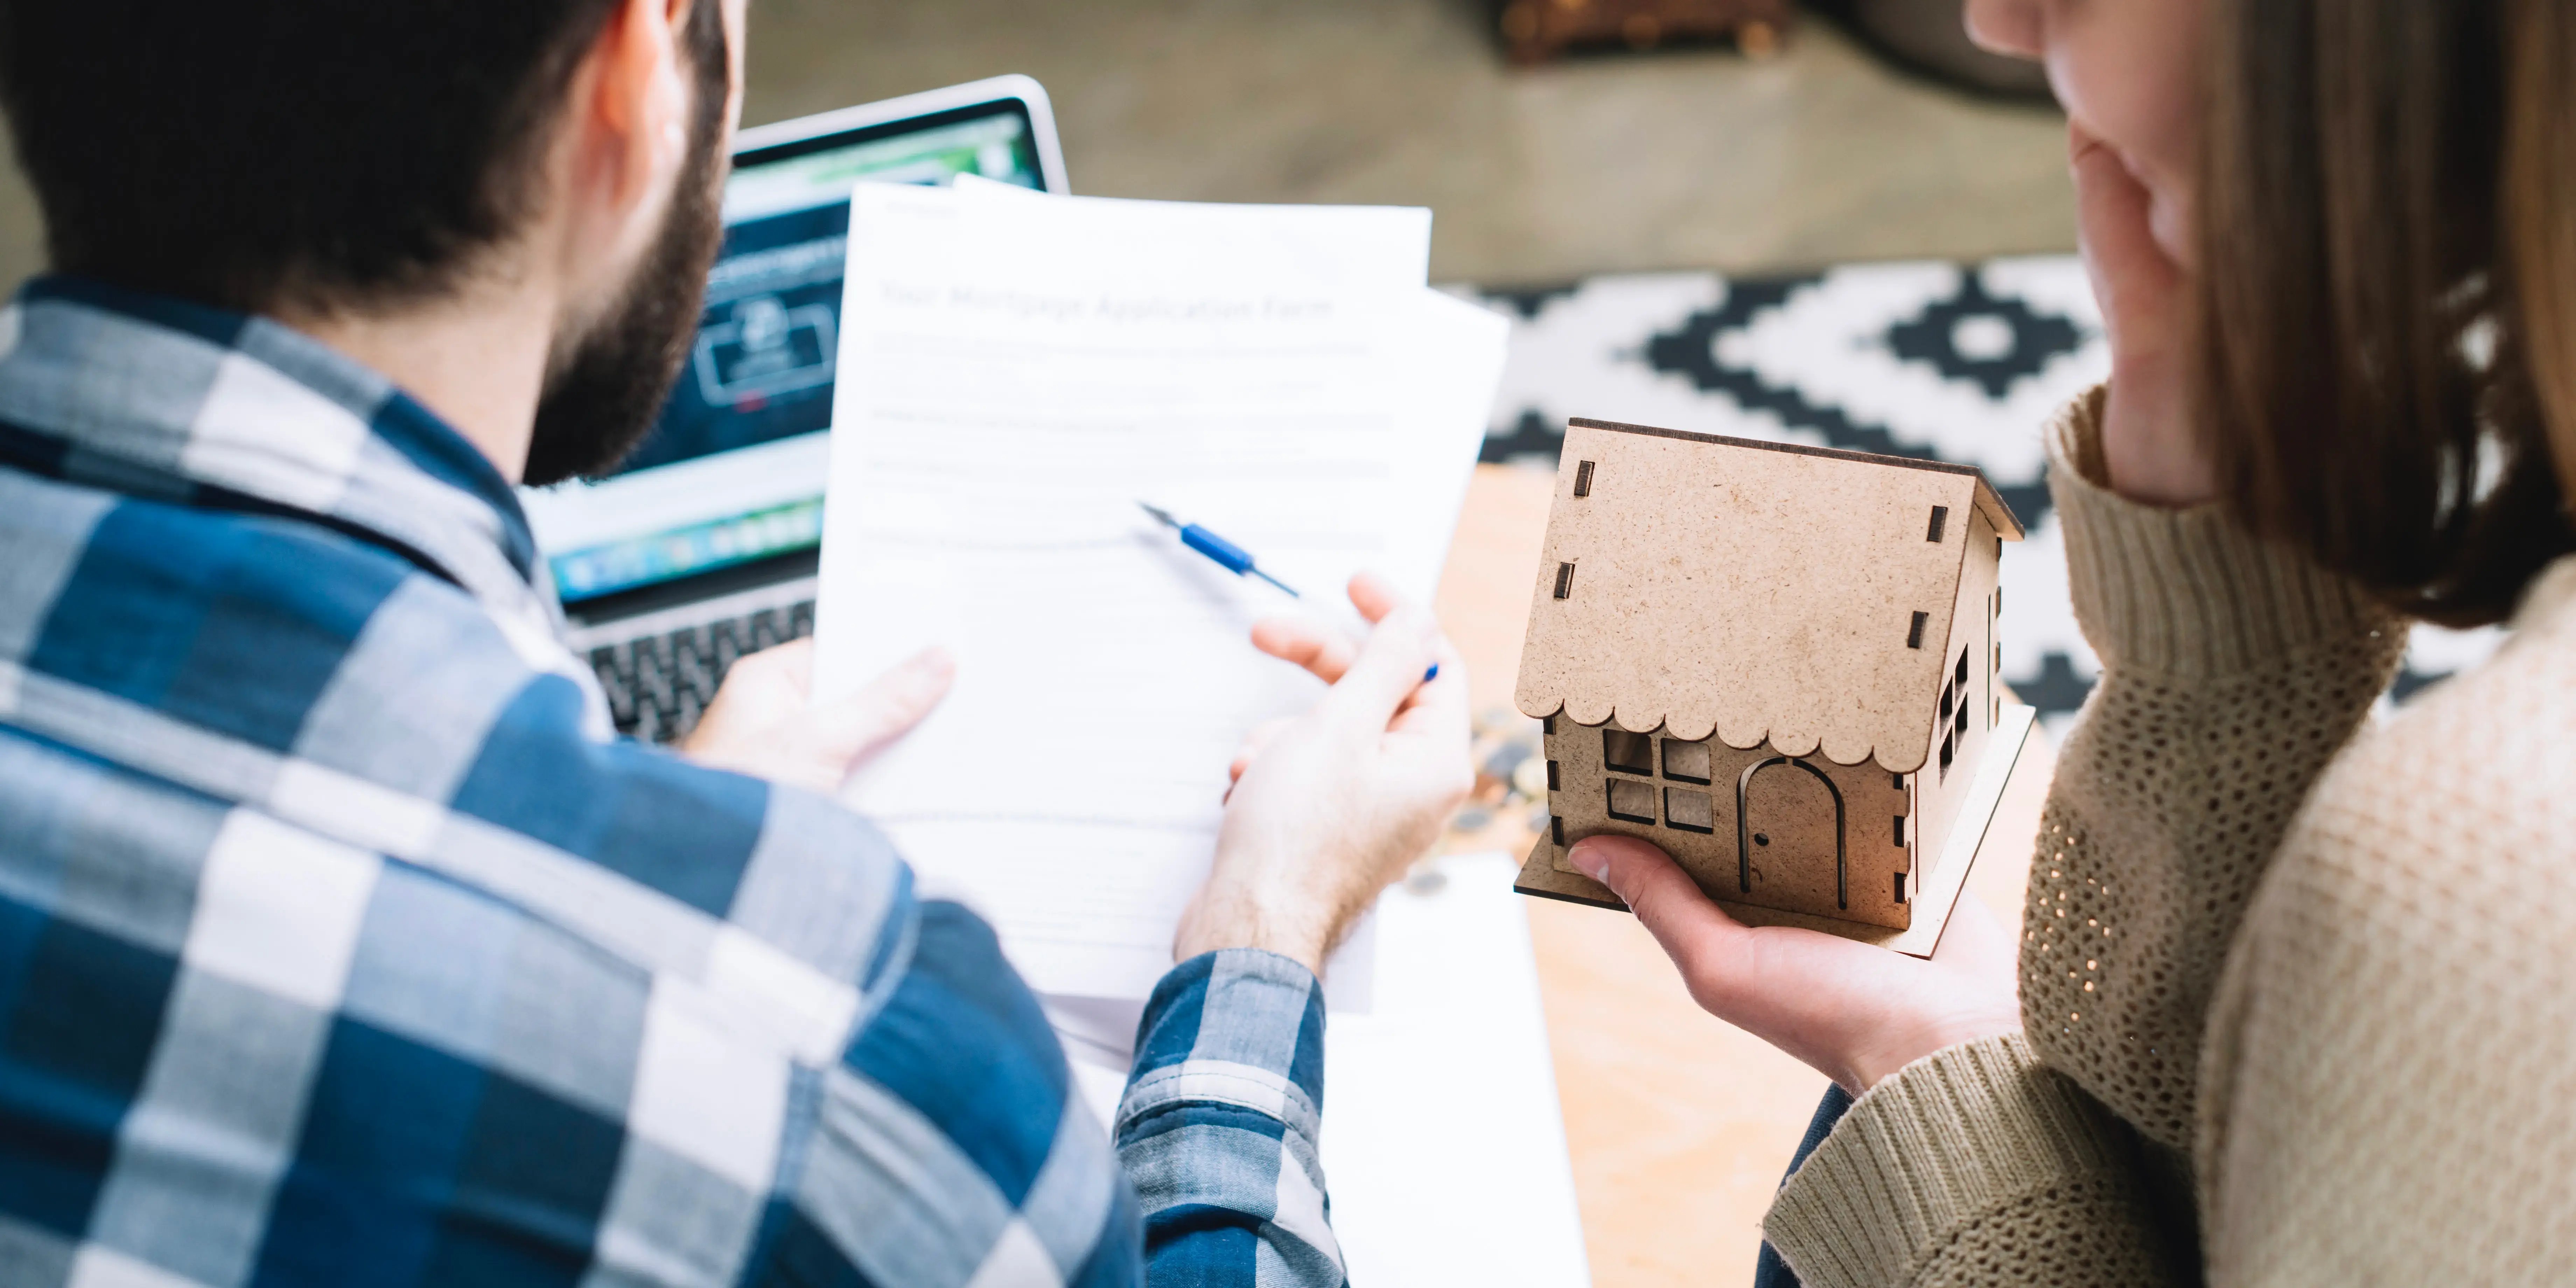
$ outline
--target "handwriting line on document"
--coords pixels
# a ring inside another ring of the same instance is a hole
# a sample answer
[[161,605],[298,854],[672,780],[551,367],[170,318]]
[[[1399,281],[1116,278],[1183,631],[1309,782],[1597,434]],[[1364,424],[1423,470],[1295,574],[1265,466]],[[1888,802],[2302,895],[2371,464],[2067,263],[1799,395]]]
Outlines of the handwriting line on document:
[[946,824],[978,824],[998,822],[1027,825],[1127,828],[1194,834],[1214,832],[1221,819],[1222,808],[1220,800],[1205,815],[1179,816],[1158,816],[999,810],[971,811],[945,810],[906,811],[877,808],[868,811],[869,820],[881,826],[909,827]]
[[[885,549],[1004,554],[1078,554],[1108,550],[1129,550],[1139,547],[1135,535],[1096,538],[1034,538],[1022,540],[1003,538],[870,531],[871,542]],[[1272,533],[1266,538],[1270,543],[1307,552],[1377,554],[1383,543],[1345,536],[1304,536],[1294,533]]]
[[1243,365],[1282,358],[1371,357],[1376,351],[1372,345],[1347,343],[1260,345],[1199,345],[1175,343],[1167,346],[1143,347],[1131,344],[1105,344],[1053,340],[1023,341],[955,338],[942,336],[880,335],[868,345],[868,353],[917,357],[927,355],[969,356],[977,358],[1032,356],[1054,359],[1065,357],[1102,357],[1140,363],[1175,358],[1199,358]]

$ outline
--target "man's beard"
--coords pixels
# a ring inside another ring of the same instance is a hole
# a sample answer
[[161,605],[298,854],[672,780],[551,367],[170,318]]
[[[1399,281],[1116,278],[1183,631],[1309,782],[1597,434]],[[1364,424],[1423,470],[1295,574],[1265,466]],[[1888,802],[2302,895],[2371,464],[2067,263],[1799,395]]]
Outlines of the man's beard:
[[[523,480],[529,486],[546,486],[577,477],[594,478],[607,474],[640,444],[653,427],[688,354],[700,320],[708,275],[721,241],[720,110],[701,110],[662,230],[621,293],[617,305],[555,357],[537,410]],[[715,103],[721,106],[724,86],[717,84]]]

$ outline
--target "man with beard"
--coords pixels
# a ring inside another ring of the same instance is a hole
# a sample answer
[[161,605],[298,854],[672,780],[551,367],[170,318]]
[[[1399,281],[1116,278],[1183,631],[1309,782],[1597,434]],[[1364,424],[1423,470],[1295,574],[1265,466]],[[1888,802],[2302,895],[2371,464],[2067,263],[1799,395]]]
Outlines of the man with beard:
[[1314,971],[1349,920],[1430,838],[1466,786],[1464,680],[1429,619],[1364,580],[1353,597],[1377,627],[1363,645],[1271,626],[1259,643],[1334,684],[1315,710],[1246,753],[1208,883],[1185,917],[1114,1126],[1083,1112],[1044,1016],[972,914],[915,896],[883,837],[823,794],[939,700],[948,664],[925,656],[836,709],[807,707],[807,655],[786,649],[743,661],[682,758],[613,737],[596,684],[559,641],[559,613],[511,487],[607,470],[652,421],[697,315],[738,96],[743,0],[0,0],[0,103],[44,209],[52,267],[0,315],[0,1281],[11,1285],[604,1284],[1340,1284],[1316,1157],[1323,1017]]

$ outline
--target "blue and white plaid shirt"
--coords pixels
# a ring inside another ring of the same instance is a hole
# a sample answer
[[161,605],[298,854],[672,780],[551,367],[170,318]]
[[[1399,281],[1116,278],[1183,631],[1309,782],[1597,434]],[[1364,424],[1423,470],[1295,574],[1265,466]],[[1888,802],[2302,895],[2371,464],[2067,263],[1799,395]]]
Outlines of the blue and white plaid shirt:
[[1071,1284],[1341,1284],[1317,1160],[1323,1014],[1313,976],[1284,957],[1238,950],[1182,963],[1156,991],[1113,1139],[1076,1101],[1061,1048],[984,923],[953,905],[915,900],[908,870],[871,826],[833,804],[614,739],[593,678],[559,641],[555,603],[510,486],[469,443],[378,375],[275,323],[58,278],[32,283],[0,317],[0,1284],[38,1286],[801,1284],[928,1288]]

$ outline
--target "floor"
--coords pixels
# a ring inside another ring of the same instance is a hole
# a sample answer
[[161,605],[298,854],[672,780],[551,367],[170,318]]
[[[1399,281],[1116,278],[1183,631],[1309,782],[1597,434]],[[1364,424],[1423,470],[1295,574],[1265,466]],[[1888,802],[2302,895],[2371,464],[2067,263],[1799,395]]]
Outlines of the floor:
[[[1973,258],[2072,248],[2061,130],[2052,111],[1958,96],[1888,70],[1825,23],[1809,22],[1767,63],[1717,49],[1581,58],[1532,72],[1503,65],[1480,0],[761,0],[753,5],[746,121],[759,123],[1008,71],[1036,75],[1054,95],[1075,187],[1094,194],[1213,200],[1426,204],[1436,209],[1435,279],[1491,285],[1550,284],[1605,271],[1693,268],[1739,273],[1883,258]],[[0,281],[14,281],[42,266],[35,209],[12,169],[0,175]]]
[[1532,72],[1503,65],[1481,0],[1090,0],[1077,4],[1006,0],[763,0],[754,7],[747,120],[772,120],[1010,70],[1036,75],[1054,95],[1075,188],[1095,194],[1205,200],[1423,204],[1435,208],[1434,279],[1489,284],[1549,283],[1605,271],[1696,267],[1738,272],[1893,257],[1972,258],[2073,247],[2061,124],[2052,110],[1970,99],[1889,71],[1827,24],[1809,22],[1774,60],[1756,63],[1721,48],[1577,59]]

